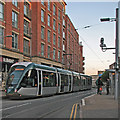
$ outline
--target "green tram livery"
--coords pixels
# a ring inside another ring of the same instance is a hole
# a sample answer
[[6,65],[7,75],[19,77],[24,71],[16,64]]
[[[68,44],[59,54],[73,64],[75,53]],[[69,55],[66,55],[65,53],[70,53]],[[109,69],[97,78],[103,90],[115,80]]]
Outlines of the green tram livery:
[[46,65],[41,65],[30,62],[19,62],[12,65],[8,74],[8,77],[6,81],[6,89],[5,87],[6,96],[12,97],[33,96],[39,96],[52,95],[62,93],[72,92],[74,91],[87,90],[92,88],[92,78],[89,76],[79,73],[61,69],[52,67],[44,66]]

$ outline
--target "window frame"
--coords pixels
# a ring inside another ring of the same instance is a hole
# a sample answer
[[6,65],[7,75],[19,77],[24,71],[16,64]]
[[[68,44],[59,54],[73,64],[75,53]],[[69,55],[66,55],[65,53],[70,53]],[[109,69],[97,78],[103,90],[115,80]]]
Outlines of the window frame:
[[18,7],[18,0],[12,0],[12,4],[17,7]]
[[18,34],[17,34],[13,32],[12,33],[12,48],[17,49],[18,49]]
[[[3,45],[4,43],[4,28],[0,27],[0,44]],[[2,38],[2,39],[1,40],[1,38]]]
[[29,41],[28,40],[24,38],[23,41],[24,39],[23,44],[23,51],[25,54],[29,54],[30,53],[29,48]]
[[44,40],[45,36],[44,37],[45,33],[45,29],[42,25],[41,27],[41,39]]
[[50,19],[51,17],[48,13],[48,25],[50,28]]
[[45,51],[44,53],[44,50],[45,46],[42,42],[41,44],[41,56],[44,56]]
[[[18,28],[18,14],[14,11],[12,11],[12,26],[16,28]],[[16,19],[17,19],[17,20],[16,21]]]
[[44,22],[44,12],[45,12],[42,8],[41,10],[41,21]]
[[0,20],[2,20],[3,22],[4,18],[4,4],[0,2],[1,7],[1,11],[0,12],[1,16]]

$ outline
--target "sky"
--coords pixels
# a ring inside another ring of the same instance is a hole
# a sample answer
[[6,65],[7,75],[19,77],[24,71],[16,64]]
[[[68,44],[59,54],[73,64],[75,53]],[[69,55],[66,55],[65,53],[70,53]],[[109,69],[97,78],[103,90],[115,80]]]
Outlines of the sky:
[[[85,74],[91,75],[95,75],[99,72],[97,71],[104,71],[104,70],[109,68],[109,65],[113,63],[115,60],[115,54],[112,54],[116,51],[114,50],[107,50],[106,52],[102,52],[101,48],[100,47],[100,41],[101,37],[103,37],[108,48],[111,47],[115,47],[115,22],[100,22],[100,18],[115,18],[116,16],[116,9],[118,6],[118,2],[117,0],[113,0],[116,2],[113,2],[112,0],[109,2],[94,2],[90,2],[90,0],[86,0],[86,2],[81,2],[81,0],[77,0],[73,2],[72,1],[74,0],[71,0],[71,2],[66,1],[67,4],[66,9],[66,13],[67,13],[76,29],[78,29],[79,37],[79,41],[82,41],[83,47],[83,55],[85,58]],[[84,29],[82,28],[88,25],[92,26],[86,29]]]

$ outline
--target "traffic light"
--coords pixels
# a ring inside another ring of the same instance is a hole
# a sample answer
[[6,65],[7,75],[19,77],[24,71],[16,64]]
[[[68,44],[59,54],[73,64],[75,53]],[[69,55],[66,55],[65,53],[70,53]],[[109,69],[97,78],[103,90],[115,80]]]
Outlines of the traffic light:
[[110,21],[110,18],[101,18],[100,21],[103,22]]
[[103,47],[101,48],[106,47],[106,44],[104,44],[104,38],[101,38],[100,41],[100,47]]

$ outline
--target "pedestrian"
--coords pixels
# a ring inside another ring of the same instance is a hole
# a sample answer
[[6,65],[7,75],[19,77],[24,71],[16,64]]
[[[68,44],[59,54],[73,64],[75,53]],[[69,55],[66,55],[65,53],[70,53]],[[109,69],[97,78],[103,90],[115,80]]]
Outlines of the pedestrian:
[[105,95],[109,95],[109,90],[110,82],[108,78],[106,81],[106,88],[107,94]]
[[102,88],[103,84],[102,80],[101,82],[101,77],[100,77],[96,80],[97,90],[97,94],[101,94],[101,90],[100,89]]

